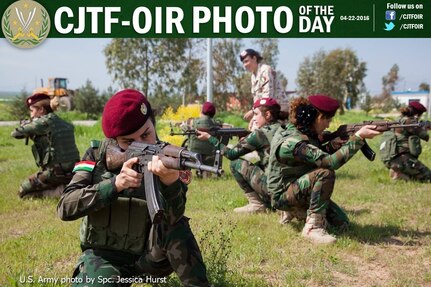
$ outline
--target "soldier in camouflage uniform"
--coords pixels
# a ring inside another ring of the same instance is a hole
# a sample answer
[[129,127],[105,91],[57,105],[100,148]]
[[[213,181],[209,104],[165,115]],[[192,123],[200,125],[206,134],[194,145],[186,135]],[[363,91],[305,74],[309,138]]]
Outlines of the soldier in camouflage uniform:
[[[390,175],[392,179],[414,180],[424,182],[431,182],[431,173],[430,169],[417,159],[422,151],[421,140],[428,142],[429,136],[427,129],[420,127],[415,127],[417,128],[397,129],[385,132],[380,149],[381,157],[385,165],[390,171]],[[399,121],[403,124],[417,123],[422,114],[428,110],[419,102],[410,102],[408,106],[401,109],[401,117]]]
[[295,208],[307,210],[307,216],[302,235],[316,243],[332,243],[337,240],[326,232],[326,224],[327,220],[333,225],[344,225],[348,223],[347,216],[331,199],[335,181],[335,171],[348,161],[362,146],[365,138],[371,138],[380,133],[374,130],[375,126],[366,126],[362,128],[337,150],[333,150],[330,144],[323,146],[319,139],[323,132],[327,128],[339,106],[338,101],[327,96],[319,95],[314,95],[307,98],[298,98],[291,101],[289,115],[290,123],[285,127],[281,127],[274,136],[271,145],[269,164],[267,170],[268,191],[272,196],[272,204],[274,208],[290,212]]
[[151,225],[146,201],[142,174],[138,173],[132,168],[139,158],[133,158],[124,162],[120,170],[108,170],[105,163],[107,146],[113,144],[124,150],[134,141],[155,144],[157,140],[154,117],[150,104],[142,93],[135,90],[127,89],[117,93],[106,103],[102,118],[102,128],[107,139],[99,143],[93,141],[80,163],[75,166],[75,173],[71,182],[65,189],[57,208],[59,217],[63,220],[73,220],[83,217],[80,235],[82,254],[73,275],[78,283],[73,286],[88,286],[85,282],[93,282],[92,286],[127,286],[141,278],[144,283],[163,282],[165,277],[175,271],[184,286],[209,286],[204,263],[197,243],[188,223],[189,219],[184,216],[187,186],[179,180],[179,172],[165,167],[156,155],[148,165],[148,170],[157,176],[156,181],[159,187],[163,207],[165,211],[161,224]]
[[[199,132],[199,139],[207,140],[215,146],[220,146],[222,155],[231,160],[230,168],[233,175],[241,188],[242,188],[249,203],[245,206],[239,208],[235,208],[234,211],[239,213],[264,212],[270,205],[270,197],[267,191],[265,171],[267,167],[269,154],[270,143],[275,132],[280,126],[279,120],[283,120],[287,117],[287,113],[280,112],[280,106],[274,98],[257,99],[253,106],[254,115],[253,120],[258,128],[251,133],[246,137],[240,140],[238,144],[232,149],[220,143],[219,140],[205,132]],[[258,153],[260,160],[254,164],[239,157],[254,151]]]
[[[251,72],[251,93],[253,97],[253,102],[259,99],[264,98],[272,98],[280,101],[282,98],[282,89],[280,84],[277,78],[276,71],[266,64],[261,63],[263,59],[259,52],[252,49],[247,49],[242,51],[239,57],[244,66],[247,71]],[[253,126],[253,122],[252,119],[253,115],[253,111],[251,110],[244,115],[244,119],[250,122],[249,128],[252,132],[257,127]]]
[[61,192],[66,184],[68,184],[72,177],[72,170],[76,162],[79,161],[79,153],[75,143],[74,133],[74,129],[73,125],[59,118],[53,111],[50,105],[50,97],[44,94],[34,94],[25,101],[30,110],[31,121],[25,122],[19,127],[12,132],[11,136],[18,139],[29,138],[33,141],[32,152],[37,166],[40,167],[40,171],[32,175],[22,182],[20,187],[19,194],[20,198],[29,197],[60,196]]
[[[190,151],[198,153],[202,155],[203,164],[213,166],[214,164],[216,149],[213,145],[205,141],[200,140],[196,135],[191,135],[189,141],[188,148]],[[209,102],[205,102],[202,107],[201,116],[200,118],[194,119],[191,123],[193,129],[200,129],[209,130],[215,127],[221,127],[220,123],[213,119],[217,110],[214,105]],[[211,176],[211,173],[197,171],[197,177],[207,177]]]

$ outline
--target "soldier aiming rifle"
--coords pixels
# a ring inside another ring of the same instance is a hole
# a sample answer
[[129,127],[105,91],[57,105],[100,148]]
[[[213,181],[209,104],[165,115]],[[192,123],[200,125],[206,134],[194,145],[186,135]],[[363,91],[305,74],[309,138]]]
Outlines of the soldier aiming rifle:
[[[319,138],[323,144],[328,143],[334,139],[339,138],[344,141],[348,140],[349,136],[353,135],[363,127],[369,125],[375,126],[374,130],[380,132],[384,132],[388,131],[392,129],[403,129],[418,128],[422,127],[426,125],[424,122],[420,122],[404,124],[398,121],[393,121],[377,120],[375,121],[364,121],[361,123],[348,124],[340,125],[335,132],[324,132]],[[362,152],[368,160],[373,161],[375,158],[375,153],[369,146],[366,141],[365,142],[361,149]]]

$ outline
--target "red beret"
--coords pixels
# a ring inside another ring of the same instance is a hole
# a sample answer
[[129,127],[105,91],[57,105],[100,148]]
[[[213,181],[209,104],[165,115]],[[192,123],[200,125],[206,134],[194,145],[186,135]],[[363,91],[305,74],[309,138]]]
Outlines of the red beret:
[[427,111],[427,110],[420,102],[416,101],[411,101],[413,102],[409,102],[409,106],[411,107],[421,114]]
[[256,108],[262,106],[271,107],[276,106],[280,107],[280,106],[277,101],[273,98],[263,98],[256,100],[253,105],[253,108]]
[[216,109],[214,105],[210,102],[205,102],[202,107],[202,113],[205,115],[209,115],[207,116],[213,117],[215,115],[216,111]]
[[339,102],[335,99],[325,95],[312,95],[308,97],[308,101],[309,100],[311,105],[317,109],[320,112],[332,118],[335,114],[340,105],[339,106]]
[[50,97],[48,95],[40,93],[38,93],[31,96],[26,99],[26,103],[27,107],[29,107],[34,104],[43,100],[50,100]]
[[116,93],[111,97],[105,105],[102,117],[102,128],[104,133],[107,138],[115,138],[118,136],[122,136],[131,134],[135,132],[143,126],[147,120],[153,114],[150,104],[145,96],[139,91],[131,89],[127,89]]

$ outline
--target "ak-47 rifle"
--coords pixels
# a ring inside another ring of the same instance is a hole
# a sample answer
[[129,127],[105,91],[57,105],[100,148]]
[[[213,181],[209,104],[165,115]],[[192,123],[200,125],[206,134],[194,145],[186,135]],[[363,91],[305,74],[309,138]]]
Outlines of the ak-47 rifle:
[[[24,135],[24,134],[18,131],[18,129],[16,129],[12,132],[11,136],[17,139],[21,139],[25,138],[25,145],[28,145],[29,139],[29,137]],[[21,121],[20,119],[20,127],[24,127],[24,126],[29,124],[30,122],[31,124],[31,120],[26,119],[22,119]]]
[[[344,140],[348,139],[350,135],[354,134],[356,132],[364,126],[369,125],[374,125],[376,126],[375,130],[381,132],[387,131],[391,129],[400,128],[413,128],[422,127],[424,128],[431,127],[431,122],[420,122],[408,124],[403,124],[397,121],[391,121],[377,120],[375,121],[364,121],[361,123],[350,124],[346,124],[339,126],[335,132],[329,133],[324,133],[322,137],[324,143],[332,140],[338,137]],[[362,152],[367,159],[371,161],[375,160],[375,153],[369,146],[366,141],[361,150]]]
[[175,135],[190,136],[194,135],[198,135],[198,131],[206,132],[215,137],[219,139],[220,139],[221,144],[222,142],[226,146],[231,138],[236,136],[240,138],[244,137],[250,134],[250,131],[247,130],[243,128],[227,128],[215,127],[208,129],[201,128],[197,129],[189,129],[182,132],[174,132],[174,131],[171,125],[171,129],[170,134],[171,136]]
[[155,183],[155,175],[148,171],[148,164],[152,159],[153,155],[157,155],[166,168],[178,170],[196,169],[200,171],[207,171],[221,176],[224,172],[220,164],[220,153],[217,154],[214,166],[202,165],[201,154],[189,151],[185,148],[172,145],[164,142],[160,142],[156,144],[147,144],[134,141],[136,142],[131,143],[126,151],[122,151],[117,144],[108,144],[106,152],[106,162],[108,170],[115,170],[121,167],[125,161],[131,158],[138,157],[139,161],[133,168],[138,172],[144,174],[145,194],[151,220],[154,224],[158,224],[162,220],[164,211],[161,205],[161,201],[157,183]]

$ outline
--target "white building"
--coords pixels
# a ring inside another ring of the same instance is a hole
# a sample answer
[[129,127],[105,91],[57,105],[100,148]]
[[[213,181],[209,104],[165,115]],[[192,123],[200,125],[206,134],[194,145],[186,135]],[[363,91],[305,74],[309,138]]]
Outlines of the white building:
[[417,101],[419,102],[427,108],[429,114],[431,111],[431,96],[429,91],[425,91],[423,90],[421,91],[410,91],[396,92],[392,92],[391,94],[393,98],[394,99],[398,100],[399,103],[407,106],[410,102]]

